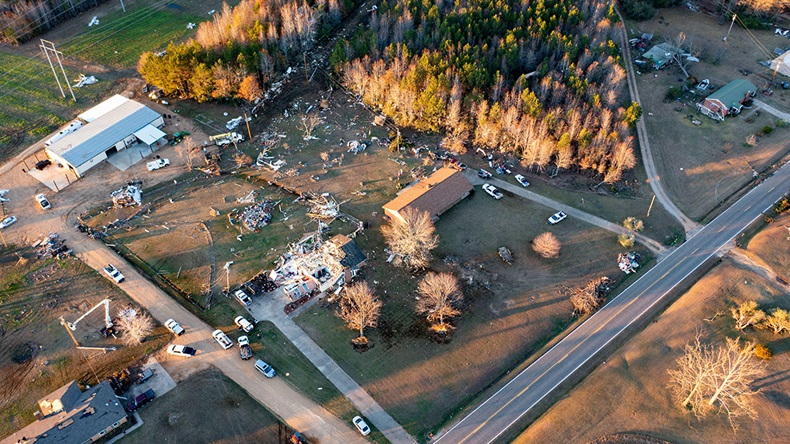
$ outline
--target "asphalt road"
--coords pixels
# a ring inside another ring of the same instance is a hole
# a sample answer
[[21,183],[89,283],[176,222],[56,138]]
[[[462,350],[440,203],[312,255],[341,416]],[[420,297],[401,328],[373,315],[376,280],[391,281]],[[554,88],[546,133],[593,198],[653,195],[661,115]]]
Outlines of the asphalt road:
[[629,326],[640,318],[701,266],[790,190],[790,167],[786,164],[778,172],[748,193],[689,240],[671,253],[615,298],[469,414],[454,424],[435,441],[442,444],[489,443],[496,440],[533,407],[595,356]]

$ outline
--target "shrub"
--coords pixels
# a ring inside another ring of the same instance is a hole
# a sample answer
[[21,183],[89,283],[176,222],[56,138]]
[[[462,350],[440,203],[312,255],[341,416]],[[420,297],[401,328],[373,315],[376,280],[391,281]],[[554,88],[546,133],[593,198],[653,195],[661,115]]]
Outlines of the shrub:
[[643,230],[644,225],[642,221],[634,217],[627,217],[623,222],[623,226],[627,229],[632,231],[636,231],[638,232]]
[[665,96],[665,100],[669,101],[673,101],[681,97],[683,93],[683,91],[678,87],[674,87],[674,86],[669,88]]
[[784,128],[788,126],[788,121],[783,119],[778,119],[776,123],[776,127],[780,128]]
[[769,135],[773,130],[773,128],[772,127],[767,125],[768,126],[763,127],[762,131],[765,135]]
[[618,242],[625,248],[632,248],[634,245],[634,236],[633,234],[629,234],[623,233],[618,236]]
[[789,210],[790,210],[790,200],[787,198],[785,198],[776,204],[774,209],[776,213],[777,214],[781,214]]
[[559,256],[561,245],[558,239],[551,232],[545,232],[534,238],[532,246],[534,251],[544,258],[555,258]]
[[759,344],[755,346],[754,351],[755,356],[760,359],[766,360],[770,360],[772,357],[772,352],[769,348],[764,345],[760,344]]

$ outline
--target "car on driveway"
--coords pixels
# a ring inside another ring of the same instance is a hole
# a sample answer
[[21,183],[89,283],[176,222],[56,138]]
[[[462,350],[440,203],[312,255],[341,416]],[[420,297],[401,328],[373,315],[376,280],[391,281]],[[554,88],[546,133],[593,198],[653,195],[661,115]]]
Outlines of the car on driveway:
[[241,304],[245,306],[245,307],[250,305],[252,301],[251,299],[243,290],[239,289],[234,292],[234,294],[236,298]]
[[194,348],[186,346],[174,344],[171,344],[167,349],[167,353],[172,355],[184,357],[192,357],[196,354],[196,350]]
[[490,184],[487,183],[482,186],[483,190],[492,197],[498,200],[502,198],[503,196],[502,194],[497,188]]
[[222,348],[227,350],[233,346],[233,342],[230,339],[225,333],[218,329],[213,332],[212,335]]
[[371,430],[363,418],[359,416],[355,416],[352,421],[355,426],[359,431],[362,435],[366,436],[370,434]]
[[548,218],[548,223],[552,225],[556,224],[567,218],[567,216],[564,212],[560,211]]
[[275,376],[275,372],[273,368],[268,364],[262,360],[258,359],[254,365],[257,370],[263,374],[268,378],[272,378]]
[[132,400],[127,403],[127,410],[132,411],[136,410],[143,406],[155,398],[155,392],[150,389],[145,392],[139,395]]
[[488,179],[492,177],[492,174],[486,170],[480,169],[478,171],[478,176],[484,179]]
[[167,328],[172,332],[178,336],[182,335],[185,331],[183,327],[176,321],[173,319],[168,319],[165,323],[166,328]]
[[237,316],[234,321],[237,326],[246,333],[249,333],[254,327],[254,325],[249,321],[242,316]]
[[252,356],[252,350],[249,342],[249,338],[246,336],[241,336],[238,340],[238,344],[240,351],[240,355],[242,360],[249,360]]
[[166,166],[170,165],[170,163],[169,159],[165,158],[163,159],[158,159],[154,161],[150,162],[147,163],[147,167],[148,171],[152,171],[157,170]]
[[41,207],[42,209],[47,210],[51,209],[51,205],[46,198],[44,194],[39,194],[35,196],[35,199]]
[[519,174],[518,174],[514,176],[516,177],[515,178],[522,186],[527,187],[530,185],[529,183],[523,175]]
[[13,224],[18,220],[15,216],[8,216],[0,222],[0,229],[3,229],[8,227]]
[[124,282],[125,278],[112,264],[108,264],[107,266],[103,267],[104,272],[112,279],[117,283]]

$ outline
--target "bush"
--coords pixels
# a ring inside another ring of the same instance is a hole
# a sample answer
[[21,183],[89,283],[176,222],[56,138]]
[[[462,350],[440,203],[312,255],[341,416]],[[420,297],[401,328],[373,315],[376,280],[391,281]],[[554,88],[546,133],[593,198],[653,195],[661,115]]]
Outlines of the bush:
[[772,357],[772,353],[770,349],[764,345],[760,344],[757,344],[754,349],[754,353],[757,358],[765,360],[770,360]]
[[628,18],[638,21],[648,20],[654,17],[655,13],[655,10],[651,4],[647,2],[639,0],[624,0],[622,3],[623,11]]
[[763,127],[762,131],[765,135],[769,135],[773,130],[773,128],[772,127],[767,125],[768,126]]
[[618,236],[618,242],[625,248],[632,248],[634,245],[634,235],[632,234],[627,234],[623,233]]
[[673,101],[681,97],[683,93],[683,91],[678,87],[670,87],[665,96],[665,100],[669,101]]
[[634,217],[627,217],[623,222],[623,226],[627,229],[632,231],[636,231],[638,232],[643,230],[644,225],[642,221]]
[[534,251],[544,258],[555,258],[559,256],[561,245],[558,239],[551,232],[544,232],[536,237],[533,241],[532,246]]
[[785,198],[776,204],[774,209],[776,214],[781,214],[789,210],[790,210],[790,200],[787,198]]
[[776,127],[780,128],[784,128],[788,126],[788,121],[783,119],[778,119],[776,123]]

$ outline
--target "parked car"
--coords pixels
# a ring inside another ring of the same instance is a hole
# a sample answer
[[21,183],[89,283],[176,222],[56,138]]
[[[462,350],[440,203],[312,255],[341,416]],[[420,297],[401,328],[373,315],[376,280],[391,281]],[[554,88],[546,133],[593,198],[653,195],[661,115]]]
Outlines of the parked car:
[[119,283],[123,282],[126,278],[111,264],[106,265],[108,266],[103,267],[104,272],[112,279],[116,282]]
[[503,196],[502,194],[497,188],[490,184],[487,183],[482,186],[483,190],[492,197],[498,200],[502,198]]
[[35,164],[35,168],[40,171],[51,165],[51,161],[49,159],[46,159],[39,161]]
[[464,171],[469,167],[464,163],[460,162],[452,164],[454,165],[452,166],[460,171]]
[[516,177],[515,178],[522,186],[527,187],[530,185],[529,183],[523,175],[519,174],[518,174],[514,176]]
[[233,342],[230,339],[225,333],[218,329],[213,332],[212,335],[222,348],[227,350],[233,346]]
[[236,298],[241,304],[245,306],[245,307],[250,305],[252,301],[251,299],[243,290],[239,289],[240,290],[236,290],[234,294]]
[[234,321],[237,326],[246,333],[249,333],[254,327],[254,325],[249,321],[242,316],[237,316]]
[[166,166],[170,165],[170,163],[169,159],[165,158],[163,159],[158,159],[154,161],[150,162],[147,163],[147,167],[148,171],[152,171],[157,170]]
[[553,225],[558,223],[567,218],[567,216],[564,212],[560,211],[548,218],[548,223]]
[[369,427],[361,416],[355,416],[352,421],[355,426],[359,431],[362,435],[367,436],[371,431],[370,427]]
[[167,349],[167,353],[172,355],[184,357],[192,357],[196,354],[196,350],[191,347],[181,345],[171,344]]
[[47,210],[51,209],[51,205],[46,198],[44,194],[39,194],[35,196],[36,201],[38,202],[42,209]]
[[185,331],[183,327],[176,321],[173,319],[168,319],[165,323],[166,328],[167,328],[172,332],[178,336],[182,335]]
[[488,179],[492,177],[492,174],[483,169],[479,169],[478,172],[478,176],[484,179]]
[[151,378],[154,374],[153,370],[149,368],[139,373],[136,378],[135,383],[140,384],[146,381]]
[[238,344],[240,351],[240,355],[242,360],[249,360],[252,356],[252,350],[250,346],[248,336],[241,336],[238,340]]
[[268,378],[273,378],[276,374],[273,368],[268,364],[262,360],[258,359],[254,365],[256,369]]
[[155,398],[155,392],[150,389],[145,392],[139,395],[132,400],[127,403],[127,410],[132,411],[136,410],[140,408]]
[[15,216],[8,216],[0,222],[0,229],[3,229],[8,227],[13,224],[18,220]]

